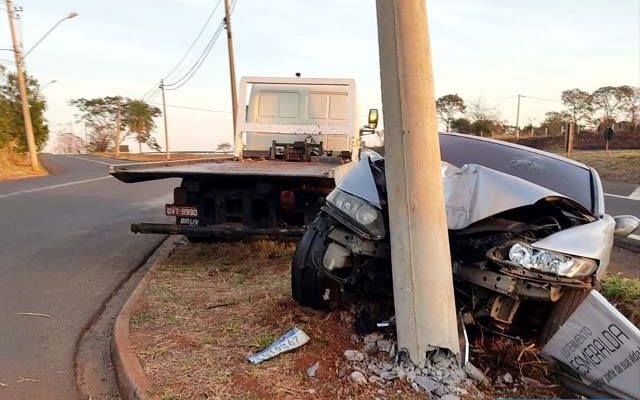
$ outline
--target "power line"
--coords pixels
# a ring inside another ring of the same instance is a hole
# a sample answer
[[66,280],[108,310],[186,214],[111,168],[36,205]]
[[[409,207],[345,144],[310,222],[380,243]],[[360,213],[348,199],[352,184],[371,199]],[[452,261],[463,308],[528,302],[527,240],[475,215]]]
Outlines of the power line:
[[173,68],[164,78],[167,79],[180,67],[191,51],[195,46],[208,26],[215,13],[220,5],[222,0],[218,0],[212,11],[194,40],[189,47],[183,56],[179,61]]
[[[166,104],[167,107],[177,108],[184,109],[200,111],[203,111],[215,113],[226,113],[231,114],[232,112],[231,111],[219,110],[209,109],[205,108],[195,107],[176,105]],[[150,103],[150,104],[159,105],[163,103],[151,102]]]
[[560,103],[562,101],[553,99],[540,98],[531,96],[528,96],[522,95],[523,98],[535,99],[536,100],[545,101],[556,102]]

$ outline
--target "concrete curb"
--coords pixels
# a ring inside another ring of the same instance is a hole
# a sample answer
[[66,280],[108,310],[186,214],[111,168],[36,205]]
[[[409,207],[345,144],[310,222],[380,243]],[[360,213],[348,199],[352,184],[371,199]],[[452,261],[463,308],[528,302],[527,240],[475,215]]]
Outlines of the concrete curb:
[[640,253],[640,240],[633,239],[629,238],[617,237],[615,238],[614,239],[614,246],[621,248],[638,253]]
[[121,398],[125,400],[157,400],[153,386],[143,370],[131,341],[129,332],[131,316],[135,313],[138,302],[145,290],[156,268],[172,251],[176,246],[177,238],[169,236],[149,258],[147,262],[149,269],[140,281],[124,305],[115,322],[111,344],[111,357]]

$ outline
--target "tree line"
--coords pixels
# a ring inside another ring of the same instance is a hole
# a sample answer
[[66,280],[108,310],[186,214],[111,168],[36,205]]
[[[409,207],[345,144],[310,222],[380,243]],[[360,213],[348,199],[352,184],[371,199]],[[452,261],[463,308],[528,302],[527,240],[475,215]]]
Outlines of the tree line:
[[[603,126],[617,126],[618,130],[633,131],[638,131],[640,106],[640,87],[624,86],[602,86],[591,93],[577,88],[563,91],[559,97],[565,109],[558,111],[550,111],[545,114],[545,119],[536,127],[531,119],[519,128],[526,131],[543,128],[551,133],[561,133],[565,125],[570,122],[575,123],[579,129],[599,128]],[[467,103],[457,94],[448,94],[436,99],[436,110],[440,119],[446,126],[447,131],[454,131],[482,136],[508,133],[515,134],[516,127],[502,120],[495,108],[486,105],[481,98]]]
[[159,108],[151,105],[144,101],[120,96],[108,96],[91,99],[82,98],[70,100],[69,104],[76,107],[79,112],[77,116],[80,122],[84,122],[87,129],[87,151],[106,152],[113,151],[126,140],[133,137],[138,143],[140,153],[144,144],[156,151],[160,151],[161,147],[151,134],[156,127],[155,118],[160,116],[161,112]]
[[[4,66],[0,66],[0,150],[9,147],[11,150],[23,153],[27,151],[27,147],[22,109],[18,84],[16,73],[8,72]],[[27,85],[28,99],[31,112],[31,116],[36,145],[39,151],[47,141],[49,134],[49,129],[44,114],[47,105],[45,100],[40,91],[39,81],[28,75],[25,80]]]

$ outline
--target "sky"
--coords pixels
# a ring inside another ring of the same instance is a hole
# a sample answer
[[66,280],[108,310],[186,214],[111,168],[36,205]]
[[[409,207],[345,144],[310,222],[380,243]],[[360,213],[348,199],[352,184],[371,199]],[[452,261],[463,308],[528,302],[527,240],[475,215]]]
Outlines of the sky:
[[[522,99],[521,125],[529,121],[540,124],[546,111],[563,109],[559,99],[562,90],[576,88],[592,91],[604,85],[640,85],[640,0],[631,0],[428,0],[427,4],[436,96],[455,93],[467,100],[480,99],[498,110],[502,119],[514,125],[517,94],[548,100]],[[219,4],[211,23],[184,64],[171,75],[167,76],[191,44],[219,0],[22,0],[15,3],[22,8],[19,25],[25,49],[30,49],[49,28],[70,12],[78,12],[78,16],[59,25],[25,60],[27,71],[43,84],[56,80],[42,91],[48,102],[47,116],[52,134],[72,126],[75,134],[84,136],[83,124],[76,123],[76,110],[67,104],[70,99],[118,95],[134,98],[144,97],[163,77],[169,83],[180,77],[191,65],[223,18],[223,5]],[[306,77],[355,78],[357,86],[360,119],[365,122],[367,108],[381,108],[379,67],[375,0],[237,0],[232,20],[237,76],[293,76],[297,71]],[[168,105],[201,108],[207,111],[169,107],[167,112],[171,150],[214,150],[219,143],[233,141],[226,39],[223,32],[199,72],[182,89],[166,92]],[[9,48],[11,43],[5,18],[0,20],[0,49]],[[0,62],[12,70],[12,52],[2,51]],[[158,119],[155,135],[164,148],[163,121]],[[152,100],[157,106],[162,99],[157,94]]]

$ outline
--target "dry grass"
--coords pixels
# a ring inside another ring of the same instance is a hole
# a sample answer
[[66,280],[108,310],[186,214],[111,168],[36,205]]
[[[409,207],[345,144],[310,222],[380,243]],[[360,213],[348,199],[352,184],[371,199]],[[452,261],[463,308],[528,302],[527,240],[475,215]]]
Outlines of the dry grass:
[[[338,398],[373,399],[379,388],[375,385],[359,387],[349,382],[347,377],[340,378],[337,373],[346,363],[342,355],[344,350],[361,346],[352,342],[352,325],[341,321],[339,312],[325,314],[307,313],[295,305],[290,297],[289,267],[294,245],[263,241],[259,242],[188,245],[177,248],[154,275],[137,312],[132,319],[132,338],[145,371],[157,388],[160,399],[334,399]],[[302,328],[312,339],[309,343],[296,351],[284,354],[258,365],[251,365],[244,357],[259,350],[294,326]],[[388,399],[426,398],[411,390],[407,384],[399,382],[386,388]],[[317,361],[321,362],[315,378],[308,377],[304,371]]]
[[637,184],[640,184],[640,150],[614,150],[609,152],[603,150],[599,151],[574,151],[571,158],[595,168],[603,180],[607,180]]
[[[123,160],[134,161],[166,161],[166,155],[163,151],[158,153],[146,153],[142,154],[132,153],[122,153],[118,156],[113,153],[91,153],[92,155]],[[230,155],[220,154],[215,154],[207,153],[209,154],[186,153],[171,153],[171,161],[186,160],[230,157]]]
[[30,163],[27,156],[18,154],[9,148],[8,147],[0,149],[0,181],[7,180],[30,177],[48,175],[47,171],[43,168],[41,173],[34,173],[31,169]]

